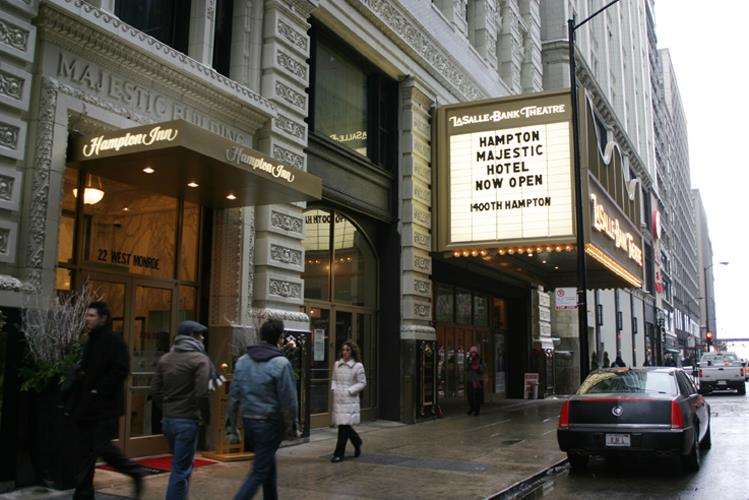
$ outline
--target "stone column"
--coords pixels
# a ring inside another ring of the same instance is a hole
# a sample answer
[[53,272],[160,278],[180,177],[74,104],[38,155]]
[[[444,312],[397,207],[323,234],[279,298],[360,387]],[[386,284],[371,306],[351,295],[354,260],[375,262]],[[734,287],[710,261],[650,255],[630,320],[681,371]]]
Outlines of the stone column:
[[[27,217],[30,195],[49,185],[51,173],[51,145],[45,142],[33,144],[37,137],[30,133],[38,121],[43,120],[45,129],[51,133],[54,128],[54,108],[39,119],[40,107],[31,107],[33,63],[36,46],[36,29],[30,20],[36,15],[36,4],[17,0],[9,0],[1,7],[0,26],[0,107],[0,209],[0,306],[19,306],[22,302],[20,293],[24,288],[22,281],[32,282],[38,288],[44,281],[49,287],[53,276],[50,265],[54,266],[56,256],[49,257],[49,247],[56,247],[56,239],[44,231],[44,219],[47,215],[46,205]],[[39,179],[32,191],[28,178]],[[27,241],[34,240],[31,250],[27,251]]]
[[437,338],[432,324],[432,283],[431,279],[432,261],[430,254],[432,241],[431,232],[432,217],[431,210],[432,201],[431,184],[432,175],[431,164],[431,132],[430,115],[434,100],[428,91],[412,77],[401,83],[401,132],[400,191],[401,271],[402,275],[401,292],[401,365],[403,377],[401,419],[406,422],[411,422],[420,417],[419,367],[419,356],[424,342],[434,342]]
[[[305,122],[308,105],[305,89],[309,84],[309,64],[310,39],[307,34],[309,27],[307,20],[315,4],[305,1],[290,3],[279,0],[265,0],[263,16],[263,41],[261,65],[261,94],[277,105],[278,115],[258,136],[258,147],[275,158],[306,171],[307,126]],[[310,319],[301,311],[304,300],[304,284],[300,274],[304,271],[304,253],[302,242],[304,237],[303,218],[304,203],[295,203],[256,207],[256,241],[253,309],[250,314],[255,318],[278,317],[283,319],[287,328],[308,331]]]
[[467,5],[469,0],[434,0],[434,4],[438,7],[443,14],[459,32],[465,35],[467,34]]
[[523,38],[520,23],[520,14],[518,0],[500,0],[500,19],[501,25],[498,43],[497,57],[500,76],[514,93],[520,93],[522,88],[520,75],[523,58],[522,42]]
[[190,26],[189,31],[188,56],[210,67],[212,66],[214,40],[215,22],[216,0],[191,0]]
[[526,29],[525,38],[525,42],[523,48],[523,61],[521,67],[520,81],[523,92],[537,92],[543,90],[543,72],[542,57],[540,3],[539,0],[521,0],[520,5],[520,14]]
[[468,10],[468,34],[470,42],[480,55],[489,63],[492,68],[497,69],[497,21],[498,17],[496,0],[475,0]]

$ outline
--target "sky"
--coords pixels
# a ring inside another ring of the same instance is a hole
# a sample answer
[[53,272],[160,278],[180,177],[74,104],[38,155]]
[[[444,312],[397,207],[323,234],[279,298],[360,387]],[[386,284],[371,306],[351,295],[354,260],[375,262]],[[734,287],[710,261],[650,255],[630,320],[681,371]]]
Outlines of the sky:
[[[745,90],[749,84],[749,70],[746,63],[746,51],[749,47],[748,30],[749,0],[656,0],[656,30],[659,48],[666,48],[670,51],[688,124],[689,146],[692,187],[700,189],[706,210],[714,256],[717,338],[749,337],[749,277],[747,201],[749,197],[749,162],[746,157],[749,146],[749,128],[746,121],[749,116],[749,98]],[[718,265],[718,261],[729,261],[727,266]]]

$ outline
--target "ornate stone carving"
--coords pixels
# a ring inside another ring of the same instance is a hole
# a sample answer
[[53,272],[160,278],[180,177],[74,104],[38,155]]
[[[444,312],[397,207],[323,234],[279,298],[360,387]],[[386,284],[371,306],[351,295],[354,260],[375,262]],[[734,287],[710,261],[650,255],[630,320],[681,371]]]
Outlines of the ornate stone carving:
[[423,271],[428,272],[430,268],[430,259],[426,257],[416,256],[414,258],[414,267],[418,269]]
[[18,145],[19,135],[20,128],[9,124],[0,123],[0,145],[10,149],[17,149]]
[[23,79],[4,72],[0,72],[0,93],[17,100],[21,100],[23,93],[24,80]]
[[259,319],[262,322],[268,319],[280,319],[284,321],[308,322],[309,318],[307,314],[301,312],[282,310],[283,309],[259,308],[253,308],[250,312],[250,317]]
[[419,280],[414,279],[414,290],[417,292],[425,295],[430,293],[431,289],[431,281]]
[[301,218],[292,216],[281,212],[271,211],[271,225],[276,228],[291,232],[299,233],[303,233],[303,219]]
[[303,141],[305,140],[305,131],[304,127],[292,119],[286,116],[279,114],[275,121],[277,126],[282,130],[299,139]]
[[302,294],[302,284],[278,279],[271,279],[269,281],[269,294],[287,298],[301,298]]
[[0,175],[0,199],[6,201],[12,201],[12,196],[13,190],[16,179],[13,177],[8,176]]
[[0,254],[7,254],[9,249],[8,250],[8,246],[10,239],[10,230],[6,228],[0,228]]
[[281,51],[278,51],[276,61],[279,65],[287,70],[292,74],[296,76],[301,79],[306,81],[307,77],[307,66],[300,63],[287,54]]
[[0,275],[0,290],[9,291],[13,291],[17,292],[22,291],[31,291],[30,287],[17,278],[12,276],[6,275]]
[[4,19],[0,19],[0,43],[4,44],[23,52],[27,51],[27,47],[29,36],[29,31],[23,29],[10,23]]
[[422,28],[407,9],[395,0],[348,0],[351,4],[382,29],[386,33],[392,33],[391,37],[405,52],[414,53],[428,64],[427,69],[436,76],[449,88],[453,89],[465,100],[476,100],[489,97],[463,68],[460,63],[447,53],[436,39]]
[[39,115],[32,174],[31,197],[28,219],[26,225],[28,237],[26,248],[26,263],[29,284],[37,290],[41,284],[41,269],[44,263],[45,238],[47,234],[47,215],[49,199],[50,181],[50,172],[52,157],[52,148],[54,132],[54,119],[58,96],[58,89],[53,80],[43,77],[39,101]]
[[293,28],[281,19],[279,19],[277,25],[278,33],[291,43],[306,53],[308,46],[308,38]]
[[297,266],[302,266],[302,251],[274,244],[271,244],[270,251],[272,260],[285,264],[291,264]]
[[413,231],[413,236],[414,244],[423,247],[430,248],[431,244],[431,237],[429,234],[421,233],[417,231]]
[[304,168],[304,156],[295,153],[277,144],[273,144],[272,155],[275,159],[280,160],[301,170],[305,169]]
[[431,315],[431,304],[426,303],[414,302],[413,305],[413,311],[416,316],[422,318],[429,318]]
[[275,91],[278,96],[286,102],[302,110],[306,110],[306,96],[303,94],[294,90],[280,81],[275,81]]

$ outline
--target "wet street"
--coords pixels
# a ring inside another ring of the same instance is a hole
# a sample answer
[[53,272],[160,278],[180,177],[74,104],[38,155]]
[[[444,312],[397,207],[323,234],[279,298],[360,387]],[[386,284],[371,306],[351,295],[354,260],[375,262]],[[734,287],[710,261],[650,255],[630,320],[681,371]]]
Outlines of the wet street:
[[602,460],[592,461],[586,472],[576,474],[566,471],[525,498],[573,499],[584,499],[697,498],[729,500],[749,500],[749,398],[730,392],[709,394],[706,398],[711,407],[712,423],[712,449],[703,455],[703,461],[699,472],[692,474],[683,474],[674,462],[660,461],[608,463]]

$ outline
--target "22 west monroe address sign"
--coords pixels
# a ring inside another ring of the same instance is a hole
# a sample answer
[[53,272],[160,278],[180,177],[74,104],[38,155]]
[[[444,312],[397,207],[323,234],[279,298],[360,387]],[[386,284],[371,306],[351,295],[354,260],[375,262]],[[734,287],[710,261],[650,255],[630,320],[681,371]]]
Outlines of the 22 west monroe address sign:
[[443,250],[468,247],[490,247],[529,243],[570,242],[574,240],[574,204],[570,130],[571,108],[569,92],[561,93],[547,93],[442,107],[437,110],[438,141],[438,164],[436,181],[438,186],[438,249]]

